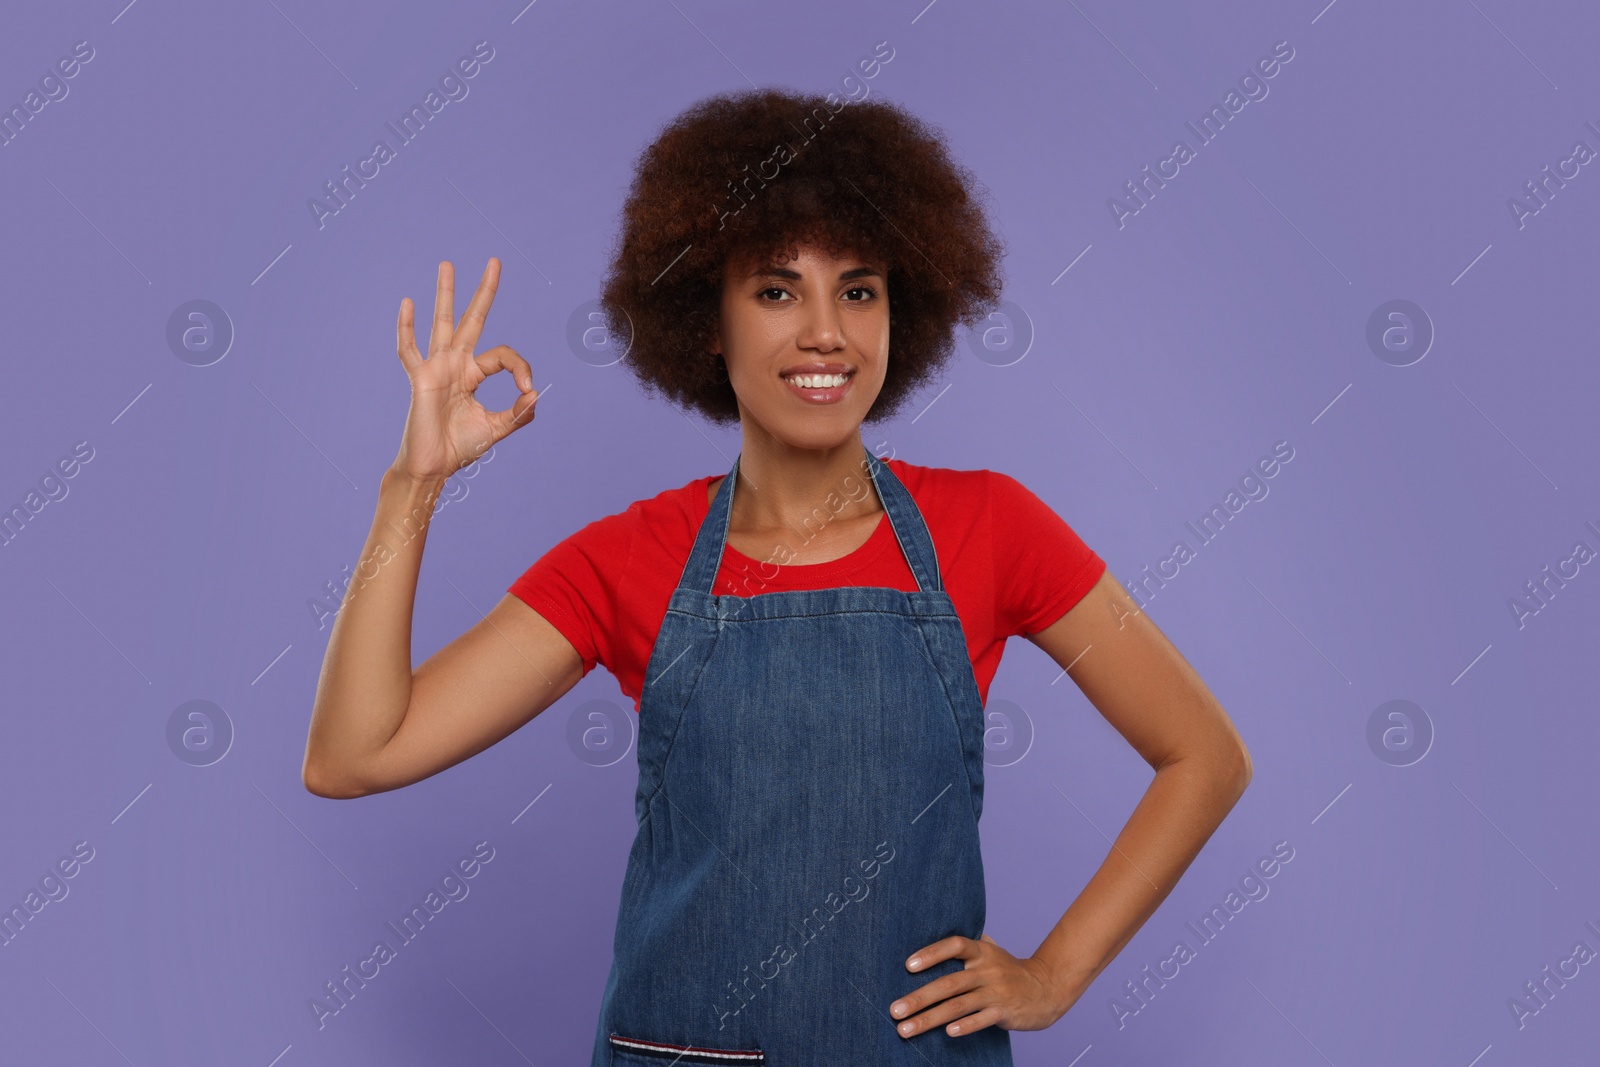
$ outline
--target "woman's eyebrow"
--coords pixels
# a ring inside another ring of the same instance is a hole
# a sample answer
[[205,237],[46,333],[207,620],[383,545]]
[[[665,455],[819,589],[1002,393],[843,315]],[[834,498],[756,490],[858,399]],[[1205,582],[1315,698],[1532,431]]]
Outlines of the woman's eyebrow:
[[[791,269],[773,266],[758,268],[747,276],[751,278],[762,277],[776,277],[791,280],[798,280],[802,277],[800,273]],[[869,276],[882,277],[881,272],[871,267],[858,267],[841,273],[838,280],[842,281],[856,278]]]

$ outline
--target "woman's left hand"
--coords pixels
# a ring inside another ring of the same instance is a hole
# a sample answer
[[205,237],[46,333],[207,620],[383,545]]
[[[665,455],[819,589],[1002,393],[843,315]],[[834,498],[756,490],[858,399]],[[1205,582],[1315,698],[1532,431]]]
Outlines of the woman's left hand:
[[1046,965],[1035,957],[1017,959],[984,933],[979,941],[957,935],[936,941],[913,954],[905,966],[916,972],[953,957],[965,960],[965,969],[941,976],[891,1003],[890,1011],[901,1037],[908,1038],[944,1024],[952,1036],[965,1035],[995,1024],[1007,1030],[1039,1030],[1054,1024],[1077,999],[1077,993],[1060,988]]

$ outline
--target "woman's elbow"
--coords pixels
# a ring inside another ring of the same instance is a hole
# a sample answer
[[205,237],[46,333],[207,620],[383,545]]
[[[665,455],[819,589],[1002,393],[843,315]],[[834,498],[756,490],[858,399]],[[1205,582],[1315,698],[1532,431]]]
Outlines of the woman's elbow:
[[302,768],[302,781],[305,788],[314,795],[329,799],[353,799],[366,795],[371,791],[363,789],[351,782],[332,774],[321,765],[306,759]]
[[1250,754],[1248,749],[1241,740],[1237,745],[1236,756],[1233,761],[1231,771],[1235,789],[1237,795],[1242,795],[1251,780],[1253,773],[1253,766]]

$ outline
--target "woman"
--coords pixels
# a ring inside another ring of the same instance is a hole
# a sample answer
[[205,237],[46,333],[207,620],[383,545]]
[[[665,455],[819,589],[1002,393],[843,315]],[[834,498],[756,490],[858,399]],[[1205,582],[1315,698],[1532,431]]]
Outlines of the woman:
[[[999,298],[999,250],[970,181],[930,128],[895,106],[766,91],[710,98],[677,117],[640,157],[602,304],[611,327],[631,341],[625,364],[648,389],[717,422],[739,421],[743,446],[725,477],[704,476],[586,526],[537,560],[484,619],[413,671],[409,627],[428,514],[447,476],[532,417],[537,396],[527,361],[504,345],[473,356],[501,270],[493,257],[460,323],[454,322],[452,265],[441,263],[427,359],[415,347],[412,302],[401,300],[397,350],[413,387],[400,453],[384,477],[363,563],[335,621],[315,701],[303,773],[308,790],[325,797],[355,797],[415,783],[493,745],[555,702],[598,662],[617,676],[639,711],[637,818],[592,1063],[1010,1064],[1009,1029],[1044,1029],[1062,1016],[1168,894],[1248,784],[1251,760],[1227,716],[1186,662],[1065,522],[1014,479],[993,472],[936,469],[869,454],[859,428],[892,415],[950,356],[956,323],[978,321]],[[985,896],[977,827],[983,792],[983,701],[1007,638],[1020,633],[1046,651],[1157,773],[1096,874],[1032,955],[1016,957],[984,934]],[[478,384],[507,369],[522,391],[512,408],[491,414],[473,399]]]

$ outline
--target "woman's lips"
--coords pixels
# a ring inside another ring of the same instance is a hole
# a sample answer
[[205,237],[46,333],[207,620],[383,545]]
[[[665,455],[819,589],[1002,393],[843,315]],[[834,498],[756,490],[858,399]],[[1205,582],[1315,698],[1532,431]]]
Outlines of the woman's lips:
[[835,403],[843,399],[851,387],[856,372],[850,372],[842,384],[829,387],[809,387],[798,384],[796,378],[808,376],[791,376],[784,379],[787,388],[797,397],[807,403],[824,404]]

